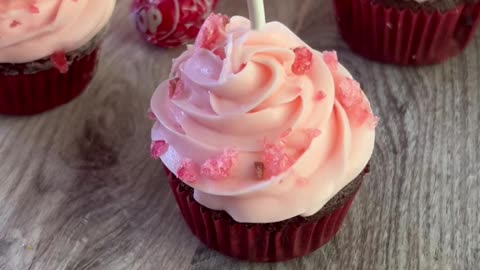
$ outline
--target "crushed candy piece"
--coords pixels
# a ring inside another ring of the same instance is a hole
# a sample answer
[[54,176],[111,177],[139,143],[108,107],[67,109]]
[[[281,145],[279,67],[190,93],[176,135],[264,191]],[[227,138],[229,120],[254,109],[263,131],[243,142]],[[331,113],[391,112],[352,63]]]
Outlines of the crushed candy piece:
[[285,153],[283,144],[271,144],[264,142],[263,162],[265,166],[265,176],[270,177],[275,176],[280,174],[287,170],[293,163],[290,157]]
[[305,128],[305,133],[306,133],[308,138],[311,140],[312,140],[317,137],[321,135],[322,134],[321,130],[314,128],[307,128],[306,130]]
[[228,148],[230,149],[225,149],[223,153],[217,157],[206,160],[201,167],[201,174],[205,176],[216,180],[228,178],[231,174],[231,171],[238,157],[239,152],[234,148]]
[[293,131],[292,128],[289,128],[287,129],[280,134],[280,138],[283,139],[289,136],[292,132]]
[[169,146],[167,142],[163,140],[159,140],[157,141],[153,141],[151,144],[151,156],[153,159],[157,159],[161,156],[167,151]]
[[320,90],[320,91],[315,92],[314,95],[314,101],[319,101],[323,100],[326,96],[326,93]]
[[246,66],[245,62],[244,64],[243,62],[240,66],[238,71],[234,73],[238,73],[242,71]]
[[355,122],[359,124],[367,123],[369,127],[374,128],[378,122],[378,118],[375,117],[372,112],[368,102],[364,96],[359,83],[354,80],[350,78],[341,78],[337,88],[336,98],[344,108],[346,112],[350,115]]
[[293,64],[292,65],[292,72],[297,75],[302,75],[309,71],[312,65],[313,54],[312,53],[308,48],[304,47],[300,47],[293,49],[293,50],[295,54],[295,59]]
[[68,72],[69,68],[66,56],[64,51],[57,51],[50,56],[50,59],[53,64],[60,72],[60,73],[64,74]]
[[380,120],[380,118],[378,116],[372,115],[369,120],[368,123],[369,128],[374,129],[376,128]]
[[259,180],[263,180],[264,178],[264,176],[265,166],[263,162],[254,162],[255,173],[257,177]]
[[230,22],[230,18],[224,15],[211,13],[213,14],[208,16],[200,30],[197,37],[195,42],[195,46],[199,48],[203,48],[209,50],[214,50],[218,43],[224,36],[226,25]]
[[10,25],[11,28],[14,28],[21,25],[21,22],[17,21],[18,20],[13,20]]
[[375,118],[371,111],[371,110],[367,102],[363,102],[360,105],[346,109],[346,111],[352,119],[354,121],[358,124],[362,124],[367,123],[369,127],[375,125]]
[[222,58],[222,60],[226,58],[225,48],[223,47],[218,47],[212,50],[213,54],[217,55],[221,60]]
[[156,117],[152,110],[151,109],[150,107],[147,111],[147,115],[150,120],[155,121],[156,121]]
[[182,160],[177,170],[177,176],[183,181],[188,183],[192,183],[196,181],[198,177],[195,164],[192,160],[187,158],[187,159]]
[[169,98],[173,99],[177,99],[182,97],[184,93],[183,82],[179,77],[172,79],[169,82]]
[[35,5],[35,1],[31,1],[33,2],[28,6],[27,10],[31,13],[33,14],[37,14],[41,12],[40,11],[38,7],[36,6]]
[[326,51],[322,53],[323,55],[323,59],[326,64],[331,72],[336,72],[338,68],[338,58],[336,52],[337,51]]
[[339,82],[338,89],[336,96],[337,98],[342,105],[343,106],[348,108],[362,103],[363,97],[362,91],[358,82],[350,78],[344,78]]

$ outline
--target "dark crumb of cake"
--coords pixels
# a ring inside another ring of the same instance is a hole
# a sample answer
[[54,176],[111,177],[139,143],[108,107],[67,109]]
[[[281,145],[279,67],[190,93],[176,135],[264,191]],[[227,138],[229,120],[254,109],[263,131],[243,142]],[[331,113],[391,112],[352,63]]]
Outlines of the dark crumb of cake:
[[419,3],[414,0],[370,0],[376,4],[386,5],[384,6],[400,9],[409,9],[415,11],[419,11],[421,10],[429,12],[437,12],[435,11],[444,12],[450,10],[454,8],[458,5],[464,3],[476,3],[480,2],[480,0],[428,0],[422,3]]
[[256,175],[259,180],[263,180],[264,178],[264,174],[265,166],[263,162],[254,162],[255,171]]

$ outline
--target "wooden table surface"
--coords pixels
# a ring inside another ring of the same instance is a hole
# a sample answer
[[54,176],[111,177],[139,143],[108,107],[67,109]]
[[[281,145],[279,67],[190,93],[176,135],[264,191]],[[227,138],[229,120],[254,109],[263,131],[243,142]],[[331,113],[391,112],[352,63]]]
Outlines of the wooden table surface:
[[[362,187],[340,231],[331,242],[310,256],[280,264],[251,264],[230,259],[206,248],[191,234],[177,209],[159,162],[149,158],[149,130],[152,123],[145,117],[151,94],[159,83],[167,77],[171,61],[184,49],[162,50],[146,44],[136,34],[128,18],[129,1],[120,0],[113,19],[112,28],[106,41],[98,74],[87,91],[72,103],[44,114],[32,117],[0,117],[0,270],[35,269],[323,269],[480,269],[480,153],[480,34],[463,54],[442,65],[418,68],[403,68],[373,63],[353,54],[337,34],[330,2],[316,0],[304,1],[266,0],[268,20],[281,20],[313,47],[320,50],[337,49],[341,61],[363,85],[375,111],[382,119],[377,131],[376,149],[371,161],[372,173]],[[248,15],[244,1],[222,0],[218,9],[223,13]]]

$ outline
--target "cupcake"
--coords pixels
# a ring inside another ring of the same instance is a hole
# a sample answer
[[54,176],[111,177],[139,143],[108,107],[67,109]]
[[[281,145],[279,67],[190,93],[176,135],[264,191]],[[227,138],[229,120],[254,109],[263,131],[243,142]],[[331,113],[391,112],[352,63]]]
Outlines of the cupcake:
[[287,260],[310,253],[330,240],[338,230],[366,173],[366,168],[374,147],[375,128],[377,121],[360,86],[338,62],[335,52],[319,52],[312,49],[281,23],[270,22],[257,31],[250,30],[250,22],[247,18],[210,15],[202,27],[194,44],[174,60],[169,79],[160,84],[151,98],[151,117],[155,121],[151,134],[151,154],[162,161],[178,205],[191,231],[207,246],[229,256],[250,261],[271,262]]
[[466,47],[475,34],[480,22],[480,0],[460,0],[456,1],[450,0],[333,0],[339,30],[342,36],[354,52],[370,59],[382,62],[401,65],[425,65],[438,63],[458,54]]
[[0,114],[27,115],[43,112],[68,102],[80,94],[92,79],[97,61],[99,48],[105,28],[114,8],[115,0],[84,0],[80,1],[62,0],[17,0],[13,1],[0,1]]

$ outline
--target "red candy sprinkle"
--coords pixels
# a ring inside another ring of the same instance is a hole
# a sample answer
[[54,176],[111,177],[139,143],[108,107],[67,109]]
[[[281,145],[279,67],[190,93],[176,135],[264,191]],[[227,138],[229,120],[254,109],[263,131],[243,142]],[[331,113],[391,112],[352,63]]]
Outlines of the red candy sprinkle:
[[351,107],[357,105],[358,105],[362,102],[363,98],[362,89],[361,91],[360,85],[358,82],[350,78],[343,78],[339,83],[338,92],[337,90],[336,96],[340,103],[345,107]]
[[16,21],[18,20],[13,20],[10,25],[11,28],[14,28],[22,24],[20,23],[22,22]]
[[319,101],[323,100],[326,96],[325,92],[324,92],[320,90],[321,91],[316,91],[318,92],[314,93],[314,99],[315,101]]
[[291,159],[284,151],[283,145],[279,145],[271,144],[264,142],[263,162],[265,166],[265,174],[267,178],[278,175],[282,173],[288,169],[293,163]]
[[287,129],[280,134],[280,138],[283,139],[289,136],[292,132],[293,131],[292,128],[289,128]]
[[203,48],[209,50],[214,50],[219,42],[224,38],[225,29],[230,20],[226,15],[217,14],[211,13],[206,20],[203,25],[197,37],[195,42],[195,46],[199,48]]
[[38,14],[40,11],[38,7],[36,7],[34,3],[30,4],[28,7],[28,11],[33,14]]
[[307,137],[311,140],[312,140],[317,137],[321,135],[321,130],[313,128],[308,128],[306,129],[305,130],[305,131],[307,135]]
[[369,120],[368,124],[369,128],[373,129],[376,128],[380,120],[380,118],[378,116],[372,115],[370,119]]
[[169,82],[169,97],[172,99],[176,99],[182,97],[184,92],[183,89],[183,81],[180,80],[180,78],[174,78],[176,79],[171,79]]
[[310,70],[310,69],[312,65],[313,54],[312,53],[308,48],[304,47],[300,47],[293,49],[293,50],[295,54],[295,59],[293,64],[292,65],[292,72],[297,75],[303,75]]
[[357,123],[362,124],[368,122],[368,127],[374,128],[377,124],[379,119],[372,113],[368,103],[365,99],[359,83],[354,80],[350,78],[342,78],[339,83],[337,90],[336,97],[342,105],[346,111]]
[[222,154],[214,158],[206,160],[204,164],[201,167],[201,174],[205,176],[216,180],[225,179],[231,175],[231,171],[234,165],[234,164],[238,157],[239,152],[235,149],[226,149]]
[[198,175],[196,171],[195,165],[192,160],[187,158],[187,159],[182,160],[182,161],[179,166],[177,171],[177,175],[181,180],[186,182],[188,183],[192,183],[196,181],[198,177]]
[[331,72],[336,72],[338,67],[338,59],[337,55],[335,51],[326,51],[324,52],[323,53],[323,59],[324,61],[327,65]]
[[234,73],[238,73],[242,71],[246,66],[245,62],[244,64],[243,62],[240,66],[238,71]]
[[51,55],[50,59],[53,64],[60,72],[60,73],[64,74],[68,72],[69,68],[66,56],[64,51],[57,51]]
[[151,156],[153,159],[157,159],[165,153],[168,149],[168,144],[163,140],[159,140],[157,141],[153,141],[151,144]]
[[147,114],[148,118],[151,120],[156,121],[156,117],[152,110],[150,109],[148,109]]

